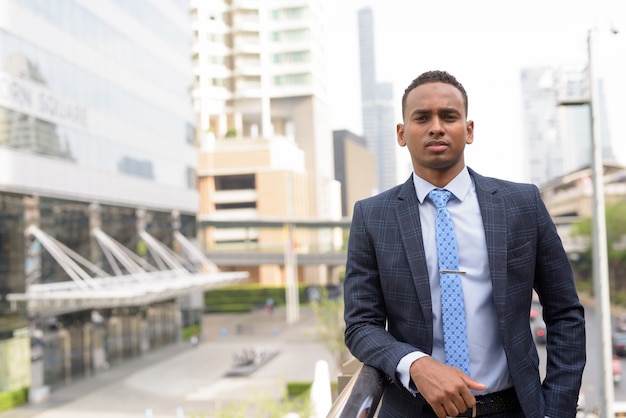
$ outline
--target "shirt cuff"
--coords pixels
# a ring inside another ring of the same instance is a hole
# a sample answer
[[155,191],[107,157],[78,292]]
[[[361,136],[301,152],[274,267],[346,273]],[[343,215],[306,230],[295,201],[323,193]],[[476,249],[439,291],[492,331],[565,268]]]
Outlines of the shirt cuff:
[[419,351],[415,351],[408,354],[403,357],[398,364],[396,371],[398,376],[399,380],[406,389],[413,394],[416,395],[418,391],[414,383],[411,379],[410,372],[410,366],[414,361],[423,357],[428,356],[428,354]]

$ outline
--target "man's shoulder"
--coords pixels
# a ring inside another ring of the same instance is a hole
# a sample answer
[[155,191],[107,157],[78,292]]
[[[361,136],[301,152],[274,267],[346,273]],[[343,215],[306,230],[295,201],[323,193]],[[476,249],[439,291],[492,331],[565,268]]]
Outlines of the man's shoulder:
[[519,182],[488,176],[484,176],[469,168],[468,168],[471,176],[477,186],[483,189],[489,190],[510,192],[521,191],[533,191],[538,189],[536,185],[531,183]]
[[400,184],[384,191],[368,197],[358,200],[357,204],[368,206],[376,205],[381,204],[387,204],[392,201],[396,201],[402,193],[402,191],[407,184]]

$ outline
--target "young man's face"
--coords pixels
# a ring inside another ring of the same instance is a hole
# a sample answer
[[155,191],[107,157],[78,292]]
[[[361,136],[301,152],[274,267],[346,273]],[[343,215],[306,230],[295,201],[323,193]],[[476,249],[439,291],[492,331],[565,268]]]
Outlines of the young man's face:
[[404,123],[397,126],[397,140],[399,145],[408,147],[414,171],[421,177],[427,179],[448,177],[448,181],[455,177],[465,166],[463,153],[465,145],[473,143],[473,122],[466,119],[463,97],[460,91],[449,83],[433,82],[420,85],[407,94]]

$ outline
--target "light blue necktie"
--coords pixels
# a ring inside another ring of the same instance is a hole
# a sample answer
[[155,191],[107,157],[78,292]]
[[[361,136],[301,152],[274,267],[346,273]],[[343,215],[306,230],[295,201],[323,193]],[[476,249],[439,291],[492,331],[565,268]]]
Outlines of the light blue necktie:
[[429,197],[435,204],[437,208],[436,221],[436,237],[439,266],[444,344],[446,363],[462,370],[469,375],[469,356],[467,340],[466,322],[460,274],[453,273],[459,271],[457,248],[452,220],[446,205],[451,196],[451,192],[444,189],[434,189],[429,193]]

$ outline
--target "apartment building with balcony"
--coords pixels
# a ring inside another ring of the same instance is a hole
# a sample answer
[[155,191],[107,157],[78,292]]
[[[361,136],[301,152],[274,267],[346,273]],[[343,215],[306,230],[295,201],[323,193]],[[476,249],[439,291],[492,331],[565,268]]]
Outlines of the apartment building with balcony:
[[[192,0],[193,57],[195,82],[193,90],[194,106],[197,115],[198,141],[204,145],[197,173],[201,200],[200,216],[216,219],[226,218],[252,220],[259,216],[298,216],[304,218],[337,218],[341,216],[340,187],[334,176],[333,139],[329,121],[324,81],[323,0],[283,0],[268,2],[250,0],[216,1],[210,2]],[[243,237],[243,231],[213,229],[203,234],[206,249],[229,245],[242,245],[248,240],[257,240],[261,243],[280,242],[281,232],[256,231],[250,238]],[[314,245],[329,241],[328,233],[323,230],[309,233],[307,241]],[[322,280],[326,270],[307,267],[303,280]],[[263,282],[275,282],[276,275],[260,272],[256,279]],[[226,190],[239,180],[247,184],[235,192]],[[240,177],[225,179],[226,174]]]

